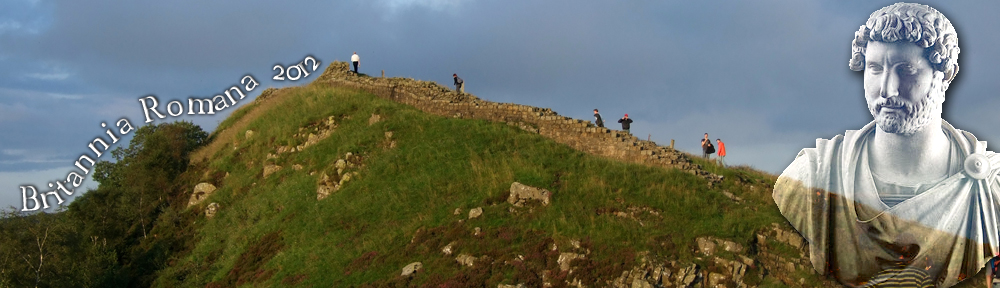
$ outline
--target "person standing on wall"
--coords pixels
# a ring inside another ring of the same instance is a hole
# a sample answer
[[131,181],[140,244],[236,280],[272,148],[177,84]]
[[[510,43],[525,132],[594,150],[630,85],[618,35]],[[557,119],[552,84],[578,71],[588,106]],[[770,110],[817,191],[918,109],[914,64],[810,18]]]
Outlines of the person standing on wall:
[[704,137],[701,141],[701,145],[703,150],[703,158],[707,160],[709,159],[710,155],[714,153],[716,151],[715,150],[714,146],[709,138],[709,137],[708,133],[704,133]]
[[602,118],[598,111],[598,109],[595,109],[593,110],[594,114],[595,119],[596,117],[595,123],[597,126],[598,127],[604,128],[604,123]]
[[353,55],[351,57],[351,61],[353,65],[354,73],[357,74],[358,74],[358,69],[360,58],[358,54],[357,56],[356,50]]
[[456,92],[461,93],[459,94],[464,94],[464,80],[458,77],[457,74],[453,74],[455,88]]
[[724,157],[726,156],[726,152],[725,145],[721,140],[717,138],[717,143],[718,147],[717,152],[718,159],[721,166],[725,167]]
[[624,117],[619,120],[618,119],[618,123],[621,123],[623,131],[630,134],[630,125],[633,121],[633,120],[629,118],[628,114],[625,114]]

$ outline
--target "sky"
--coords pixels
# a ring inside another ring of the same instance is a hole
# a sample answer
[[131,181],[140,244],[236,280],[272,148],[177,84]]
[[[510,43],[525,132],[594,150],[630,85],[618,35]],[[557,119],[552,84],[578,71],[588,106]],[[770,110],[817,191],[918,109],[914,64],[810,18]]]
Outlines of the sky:
[[[153,94],[162,102],[217,95],[251,74],[261,85],[239,103],[248,103],[265,88],[303,85],[317,76],[276,82],[273,66],[294,64],[311,55],[325,64],[348,60],[354,50],[361,56],[361,73],[430,80],[449,86],[455,72],[466,81],[466,91],[486,100],[551,108],[562,115],[593,121],[592,110],[598,108],[611,128],[625,112],[633,119],[632,133],[668,146],[672,139],[679,150],[700,154],[699,140],[707,133],[726,142],[728,164],[744,165],[779,174],[802,148],[814,146],[815,138],[829,138],[872,121],[864,100],[862,74],[848,69],[853,34],[872,12],[896,1],[689,1],[351,0],[329,1],[86,1],[6,0],[0,3],[0,136],[0,207],[22,208],[22,185],[32,185],[46,193],[46,183],[65,179],[79,156],[90,151],[87,145],[114,125],[124,117],[137,128],[145,121],[139,99]],[[994,52],[1000,43],[999,2],[927,1],[951,20],[959,34],[961,70],[946,95],[944,119],[988,142],[1000,141],[1000,98],[994,96],[1000,89],[1000,54]],[[154,123],[186,119],[211,132],[235,107],[221,114],[157,119]],[[75,195],[98,185],[88,176]],[[111,146],[127,146],[128,137]]]

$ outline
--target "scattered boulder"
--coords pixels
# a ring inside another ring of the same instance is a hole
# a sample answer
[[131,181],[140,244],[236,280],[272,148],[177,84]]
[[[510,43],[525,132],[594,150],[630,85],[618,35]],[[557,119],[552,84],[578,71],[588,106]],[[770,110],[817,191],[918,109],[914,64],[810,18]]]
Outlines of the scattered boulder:
[[570,265],[573,260],[580,259],[584,259],[585,257],[584,255],[575,253],[567,252],[563,252],[565,253],[560,253],[559,258],[558,256],[557,262],[559,265],[561,271],[566,271],[570,269]]
[[470,218],[468,219],[472,219],[480,217],[483,213],[483,211],[482,207],[478,207],[476,208],[470,209],[468,217]]
[[212,193],[217,189],[215,186],[209,183],[198,183],[194,188],[194,190],[188,204],[189,207],[198,204],[208,197]]
[[724,190],[724,191],[721,192],[727,197],[734,201],[735,202],[740,203],[744,202],[742,198],[735,195],[730,192]]
[[263,177],[265,177],[265,178],[271,174],[272,174],[280,170],[282,167],[277,165],[269,164],[265,166],[263,172]]
[[372,114],[368,121],[368,125],[372,125],[380,121],[381,119],[380,115],[376,114]]
[[718,238],[714,237],[700,237],[696,239],[696,243],[700,252],[706,256],[710,256],[715,254],[717,247],[721,248],[725,251],[735,253],[742,253],[746,250],[741,244],[728,240]]
[[420,262],[413,262],[403,267],[402,271],[401,276],[410,276],[414,274],[419,271],[422,267],[422,263]]
[[254,135],[254,131],[252,130],[246,130],[245,135],[245,139],[249,139],[250,138]]
[[459,264],[470,267],[473,266],[477,258],[472,256],[468,254],[462,253],[456,257],[456,260]]
[[446,255],[451,255],[453,252],[453,247],[456,243],[457,242],[453,241],[449,243],[449,244],[442,248],[442,252]]
[[710,256],[715,254],[716,244],[715,242],[707,238],[709,237],[700,237],[696,239],[696,243],[698,247],[698,251],[705,255]]
[[526,288],[525,284],[521,283],[515,285],[507,284],[498,284],[497,288]]
[[302,165],[298,164],[294,164],[292,167],[294,170],[299,171],[297,170],[302,170],[304,167]]
[[462,208],[461,210],[461,208],[457,208],[455,209],[453,214],[456,215],[460,215],[461,213]]
[[551,193],[547,190],[524,185],[518,182],[513,182],[510,188],[510,193],[507,202],[519,207],[524,205],[529,200],[536,200],[541,202],[543,206],[549,205],[550,201]]
[[217,202],[212,202],[206,207],[205,212],[205,216],[208,218],[213,218],[216,214],[217,213],[220,206]]

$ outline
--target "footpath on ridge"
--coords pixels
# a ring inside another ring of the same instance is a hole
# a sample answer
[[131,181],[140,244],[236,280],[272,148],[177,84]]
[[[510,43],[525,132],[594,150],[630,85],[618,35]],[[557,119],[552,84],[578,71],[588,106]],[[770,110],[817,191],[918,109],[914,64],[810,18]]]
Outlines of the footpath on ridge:
[[634,136],[624,132],[595,126],[592,122],[559,115],[550,109],[510,103],[500,103],[483,100],[468,93],[460,94],[435,82],[401,78],[384,78],[360,76],[350,72],[348,63],[336,61],[330,64],[316,82],[334,87],[344,87],[362,90],[383,98],[410,105],[425,112],[447,117],[470,119],[481,119],[505,123],[549,138],[583,152],[611,159],[667,168],[679,169],[705,178],[711,185],[722,180],[722,176],[705,171],[700,165],[692,163],[689,155],[666,146],[660,146],[652,141],[641,140]]

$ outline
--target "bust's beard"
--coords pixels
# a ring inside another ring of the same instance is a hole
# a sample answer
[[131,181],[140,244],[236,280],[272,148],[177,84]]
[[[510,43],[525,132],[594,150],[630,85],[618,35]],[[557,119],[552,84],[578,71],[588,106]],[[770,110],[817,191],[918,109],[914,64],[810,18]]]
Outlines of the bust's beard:
[[879,114],[878,110],[881,102],[868,105],[869,109],[875,120],[878,128],[888,133],[899,134],[909,136],[918,132],[926,126],[933,119],[940,118],[941,112],[941,107],[944,97],[944,91],[938,87],[931,87],[930,93],[921,99],[918,106],[911,102],[904,102],[903,107],[904,111],[903,115],[895,114]]

